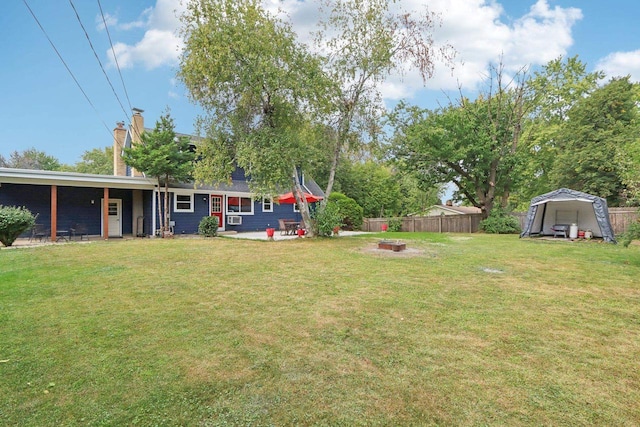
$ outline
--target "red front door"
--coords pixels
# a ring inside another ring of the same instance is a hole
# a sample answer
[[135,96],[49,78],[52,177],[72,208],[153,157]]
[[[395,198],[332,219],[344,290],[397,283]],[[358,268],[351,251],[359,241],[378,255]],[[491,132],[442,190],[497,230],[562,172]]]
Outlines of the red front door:
[[211,211],[210,215],[218,217],[218,224],[219,228],[223,228],[224,224],[223,223],[223,196],[217,195],[211,195]]

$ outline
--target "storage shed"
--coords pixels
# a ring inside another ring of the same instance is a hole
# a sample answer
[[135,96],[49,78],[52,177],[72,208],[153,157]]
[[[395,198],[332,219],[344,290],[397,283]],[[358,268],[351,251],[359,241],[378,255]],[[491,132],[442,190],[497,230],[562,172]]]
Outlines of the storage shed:
[[558,229],[568,229],[571,225],[575,225],[581,230],[591,230],[593,237],[600,237],[606,242],[615,243],[615,238],[609,218],[608,207],[605,199],[585,193],[565,188],[556,190],[536,197],[531,200],[521,237],[556,235]]

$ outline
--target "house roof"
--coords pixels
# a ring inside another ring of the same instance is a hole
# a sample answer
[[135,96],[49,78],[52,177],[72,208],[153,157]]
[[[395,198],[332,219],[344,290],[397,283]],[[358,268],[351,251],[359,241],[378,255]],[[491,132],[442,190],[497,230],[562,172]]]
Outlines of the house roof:
[[81,173],[23,169],[7,168],[0,168],[0,184],[5,183],[20,184],[43,185],[52,185],[82,187],[101,187],[131,189],[154,189],[156,185],[156,180],[144,177],[136,177],[105,175],[87,174]]
[[473,206],[442,206],[443,209],[447,209],[463,214],[473,214],[482,213],[481,209]]
[[[252,193],[249,187],[248,181],[244,180],[232,180],[230,183],[224,182],[214,185],[195,185],[192,183],[171,183],[169,188],[174,188],[198,191],[209,191],[213,192],[216,191],[242,193]],[[324,193],[319,186],[314,180],[305,177],[303,185],[307,192],[317,196],[324,197]],[[292,190],[283,190],[283,192]]]
[[453,214],[477,214],[482,212],[480,208],[469,206],[457,206],[437,205],[433,205],[428,209],[431,210],[437,209],[450,212]]
[[195,187],[193,183],[171,183],[169,188],[187,189],[191,190],[214,191],[232,192],[245,193],[250,193],[248,182],[243,180],[232,180],[231,183],[225,182],[215,185],[196,185]]

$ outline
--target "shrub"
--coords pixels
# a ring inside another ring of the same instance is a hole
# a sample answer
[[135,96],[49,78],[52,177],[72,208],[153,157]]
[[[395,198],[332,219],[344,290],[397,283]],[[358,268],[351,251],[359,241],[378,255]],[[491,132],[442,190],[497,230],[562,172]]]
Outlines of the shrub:
[[391,232],[400,232],[402,227],[402,219],[400,218],[389,218],[388,221],[388,231]]
[[209,216],[207,217],[203,217],[199,224],[198,230],[199,234],[205,237],[216,237],[218,228],[218,216]]
[[0,241],[5,246],[11,246],[20,234],[34,226],[36,217],[27,209],[23,207],[4,206],[0,205]]
[[315,224],[317,231],[317,235],[325,237],[331,236],[335,227],[342,227],[341,216],[337,203],[329,201],[326,205],[320,207],[314,214]]
[[633,240],[640,240],[640,221],[631,224],[627,230],[622,236],[621,241],[624,247],[628,247]]
[[341,193],[333,192],[330,196],[328,202],[331,203],[335,203],[338,207],[341,218],[342,226],[348,230],[360,229],[363,222],[363,208],[353,199]]
[[480,229],[491,234],[515,234],[520,232],[520,227],[518,219],[501,208],[493,208],[488,218],[480,222]]

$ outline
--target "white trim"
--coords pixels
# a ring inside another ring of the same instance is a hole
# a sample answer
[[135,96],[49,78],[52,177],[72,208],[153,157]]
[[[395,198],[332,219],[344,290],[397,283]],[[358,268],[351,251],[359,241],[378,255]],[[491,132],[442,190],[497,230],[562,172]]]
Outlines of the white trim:
[[[109,233],[108,237],[122,237],[122,223],[123,211],[122,207],[123,203],[122,204],[122,199],[117,198],[109,198],[108,201],[110,203],[114,203],[117,205],[118,213],[118,228],[117,233],[113,233],[112,227],[109,227]],[[104,237],[103,233],[104,229],[104,210],[101,209],[101,237]],[[101,198],[101,207],[104,202],[104,198]]]
[[[194,192],[173,191],[173,213],[194,213],[194,202],[195,196]],[[184,209],[178,208],[178,203],[184,204],[189,203],[189,209]],[[186,201],[179,201],[177,200],[179,196],[188,196],[190,200]]]
[[70,172],[47,171],[5,168],[0,168],[0,183],[53,185],[83,187],[104,187],[126,189],[144,189],[151,190],[155,188],[155,180],[142,177],[112,176],[108,175],[85,174]]
[[[273,212],[273,206],[274,202],[272,197],[263,197],[262,200],[262,212]],[[265,201],[268,201],[269,209],[265,208]]]
[[152,221],[151,236],[154,237],[156,236],[157,224],[157,217],[158,213],[156,212],[157,208],[157,187],[152,193]]
[[[223,209],[226,215],[255,215],[254,208],[255,201],[252,196],[242,195],[235,193],[226,193],[224,199],[224,204]],[[242,199],[250,199],[250,203],[251,211],[249,212],[238,212],[229,210],[228,199],[231,197],[236,197]]]

